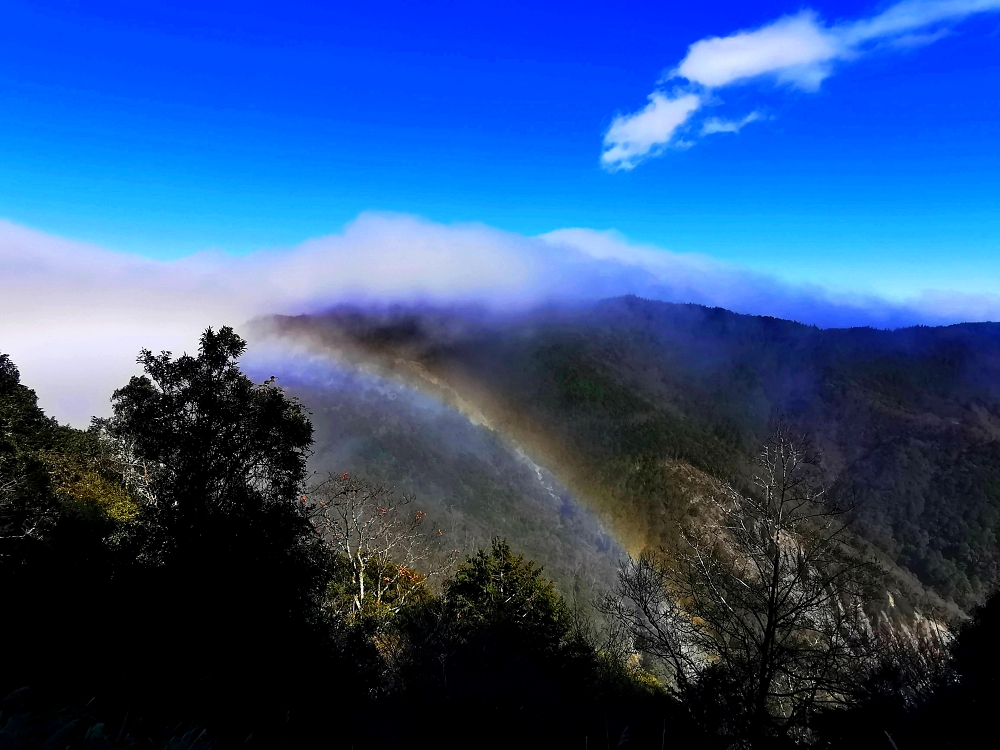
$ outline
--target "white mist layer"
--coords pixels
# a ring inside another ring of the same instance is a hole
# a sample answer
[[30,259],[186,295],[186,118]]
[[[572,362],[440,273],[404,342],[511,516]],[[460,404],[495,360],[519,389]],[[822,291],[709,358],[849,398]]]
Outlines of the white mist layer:
[[138,371],[134,360],[140,349],[195,351],[200,332],[209,326],[240,325],[259,315],[311,313],[336,304],[475,306],[495,312],[517,312],[540,304],[576,303],[624,294],[724,307],[738,312],[771,315],[823,326],[868,325],[891,327],[1000,318],[1000,296],[975,297],[935,292],[901,305],[874,298],[835,296],[819,287],[792,286],[771,277],[705,257],[634,245],[615,233],[572,228],[533,238],[481,225],[442,225],[407,216],[364,213],[341,232],[282,250],[270,250],[243,257],[206,253],[174,261],[156,261],[56,237],[0,220],[0,352],[9,354],[22,372],[22,381],[37,390],[43,408],[60,420],[84,427],[93,415],[107,415],[111,393]]

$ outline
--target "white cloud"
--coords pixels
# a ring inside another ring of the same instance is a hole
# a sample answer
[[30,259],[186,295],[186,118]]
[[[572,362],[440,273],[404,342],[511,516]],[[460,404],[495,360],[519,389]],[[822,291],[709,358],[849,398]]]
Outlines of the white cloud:
[[851,59],[862,53],[868,43],[880,43],[900,38],[917,36],[929,40],[941,38],[947,31],[939,28],[930,33],[914,34],[936,24],[953,23],[978,13],[1000,11],[1000,0],[904,0],[874,17],[826,25],[814,11],[808,9],[772,22],[754,30],[743,30],[727,36],[703,39],[690,45],[687,55],[671,74],[707,88],[719,88],[763,76],[770,76],[807,90],[815,90],[825,77],[831,75],[834,61]]
[[12,355],[27,383],[38,390],[42,405],[58,419],[85,426],[92,414],[107,414],[110,394],[137,371],[134,359],[140,349],[191,351],[205,326],[240,325],[260,314],[312,312],[336,304],[398,304],[469,305],[506,313],[549,302],[570,302],[634,293],[648,298],[722,306],[739,312],[768,314],[823,325],[893,325],[1000,319],[1000,297],[928,293],[918,303],[889,303],[876,298],[833,296],[819,287],[792,286],[769,276],[697,255],[672,253],[661,248],[632,244],[616,233],[571,228],[532,238],[480,225],[444,226],[408,216],[363,214],[341,232],[292,247],[239,258],[209,253],[171,262],[155,261],[59,238],[0,220],[0,351]]
[[846,45],[857,46],[867,42],[887,39],[919,30],[935,24],[960,21],[975,14],[1000,11],[1000,0],[904,0],[872,18],[842,23],[832,27],[831,32],[839,37]]
[[951,35],[952,31],[949,29],[939,29],[931,32],[903,34],[884,42],[884,46],[903,50],[926,46]]
[[805,10],[793,16],[782,18],[753,31],[741,31],[726,37],[714,37],[701,40],[691,45],[687,54],[672,74],[708,88],[716,88],[761,75],[780,73],[789,81],[803,88],[812,89],[829,73],[829,63],[845,53],[841,42],[822,27],[815,12]]
[[[834,71],[837,64],[852,60],[874,49],[902,49],[929,44],[949,34],[950,26],[976,14],[1000,11],[1000,0],[904,0],[871,17],[826,24],[814,10],[807,9],[749,30],[741,30],[726,36],[705,38],[690,45],[686,55],[667,77],[688,81],[689,96],[698,96],[699,108],[711,99],[705,92],[762,79],[769,79],[807,91],[815,91]],[[682,126],[694,119],[697,108],[686,112],[684,119],[669,129],[661,128],[657,140],[643,142],[643,147],[634,149],[618,148],[619,139],[612,136],[612,128],[643,116],[650,110],[649,106],[633,115],[618,115],[605,136],[605,149],[601,158],[602,165],[609,170],[631,169],[644,159],[658,154],[681,134]],[[711,122],[723,122],[714,118],[703,123],[700,135],[738,130],[716,130]],[[679,100],[685,94],[674,94],[674,101]],[[651,96],[663,96],[658,91]]]
[[610,170],[630,170],[640,161],[650,155],[653,150],[670,142],[674,134],[702,104],[700,98],[694,94],[682,94],[673,98],[661,92],[655,92],[649,96],[649,104],[638,112],[625,116],[616,116],[604,137],[604,150],[600,159]]
[[738,133],[745,125],[762,119],[760,112],[755,111],[738,120],[726,120],[718,118],[709,118],[703,124],[700,133],[703,136],[718,133]]

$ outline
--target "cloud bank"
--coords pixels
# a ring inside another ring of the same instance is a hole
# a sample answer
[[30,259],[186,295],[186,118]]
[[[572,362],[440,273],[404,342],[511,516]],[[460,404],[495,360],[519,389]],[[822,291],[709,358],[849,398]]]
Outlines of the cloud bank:
[[904,49],[931,43],[949,34],[951,27],[972,15],[1000,11],[1000,0],[903,0],[872,17],[826,24],[815,11],[807,9],[775,20],[755,29],[738,31],[727,36],[705,38],[690,45],[686,55],[661,82],[686,81],[669,93],[658,89],[649,96],[650,104],[637,112],[616,115],[604,136],[601,164],[610,171],[630,170],[647,158],[658,155],[671,146],[691,146],[689,138],[719,133],[737,133],[742,126],[760,118],[756,112],[728,124],[711,118],[692,128],[698,112],[711,102],[718,102],[717,90],[765,79],[814,92],[839,64],[850,62],[877,49]]
[[342,232],[287,248],[238,257],[206,253],[171,262],[150,260],[52,236],[0,220],[0,352],[10,354],[51,415],[77,425],[86,425],[91,415],[108,413],[110,393],[136,372],[135,358],[140,349],[193,351],[204,327],[242,324],[260,315],[309,313],[340,304],[473,306],[509,314],[546,303],[574,303],[623,294],[725,307],[738,312],[772,315],[824,326],[873,325],[888,327],[1000,318],[1000,297],[968,297],[938,291],[899,305],[869,297],[835,296],[818,287],[791,286],[771,277],[704,257],[633,244],[618,234],[584,229],[567,229],[532,238],[480,225],[442,225],[407,216],[364,213]]

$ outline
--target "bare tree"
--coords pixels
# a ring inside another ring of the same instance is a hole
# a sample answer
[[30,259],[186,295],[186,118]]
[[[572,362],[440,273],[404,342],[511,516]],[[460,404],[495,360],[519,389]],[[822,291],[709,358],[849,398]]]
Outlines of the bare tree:
[[157,500],[153,487],[158,476],[164,473],[166,467],[161,464],[150,461],[139,455],[134,438],[130,436],[112,437],[102,423],[98,422],[100,428],[99,444],[104,450],[100,458],[103,465],[121,477],[121,481],[126,491],[140,502],[156,504]]
[[699,641],[698,627],[690,614],[679,602],[678,595],[682,588],[679,584],[678,571],[664,554],[645,551],[636,558],[629,558],[620,564],[618,587],[599,603],[599,608],[609,619],[613,629],[629,639],[635,651],[652,657],[667,670],[667,686],[682,694],[690,688],[699,671],[707,662],[705,656],[696,649]]
[[[381,612],[396,613],[415,594],[420,591],[426,578],[441,573],[458,552],[445,553],[428,539],[421,528],[426,514],[412,507],[413,497],[403,494],[397,495],[392,487],[345,474],[331,475],[302,499],[310,504],[311,519],[319,534],[343,556],[350,573],[350,591],[346,592],[351,615]],[[424,570],[417,573],[418,564]]]
[[844,514],[831,504],[818,483],[817,455],[782,423],[756,454],[747,491],[725,482],[709,501],[709,521],[684,531],[677,555],[649,552],[622,565],[618,589],[605,602],[604,609],[630,630],[638,648],[664,662],[676,689],[686,690],[710,673],[734,693],[728,697],[755,735],[776,727],[795,730],[819,706],[844,701],[863,661],[871,630],[863,608],[872,596],[878,571],[873,561],[850,548]]

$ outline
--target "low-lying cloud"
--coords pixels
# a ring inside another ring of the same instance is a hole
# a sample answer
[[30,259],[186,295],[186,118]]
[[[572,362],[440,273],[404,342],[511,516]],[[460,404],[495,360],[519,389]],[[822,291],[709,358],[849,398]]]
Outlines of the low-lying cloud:
[[240,325],[259,315],[308,313],[341,304],[474,306],[506,314],[548,303],[574,303],[623,294],[725,307],[738,312],[772,315],[824,326],[867,325],[890,327],[1000,318],[1000,297],[971,297],[938,292],[898,305],[877,298],[836,296],[821,288],[788,285],[775,278],[701,256],[636,245],[615,233],[569,228],[533,238],[481,225],[440,225],[410,216],[363,214],[340,233],[302,243],[296,247],[239,257],[206,253],[175,261],[156,261],[56,237],[0,220],[0,351],[11,355],[22,371],[23,379],[38,391],[44,408],[61,420],[84,426],[92,414],[107,414],[110,394],[136,372],[135,357],[140,349],[192,351],[206,326]]
[[814,10],[805,9],[750,30],[741,30],[724,37],[710,37],[691,43],[684,58],[660,82],[676,84],[671,92],[659,89],[649,95],[650,104],[635,113],[617,115],[604,135],[601,165],[610,171],[630,170],[645,159],[656,156],[671,146],[689,147],[693,138],[718,133],[734,133],[760,116],[754,112],[720,127],[718,118],[707,119],[698,128],[697,115],[707,104],[719,102],[718,90],[763,79],[815,92],[838,64],[848,63],[876,50],[905,49],[932,43],[949,34],[952,26],[973,15],[1000,11],[1000,0],[904,0],[871,17],[826,24]]

